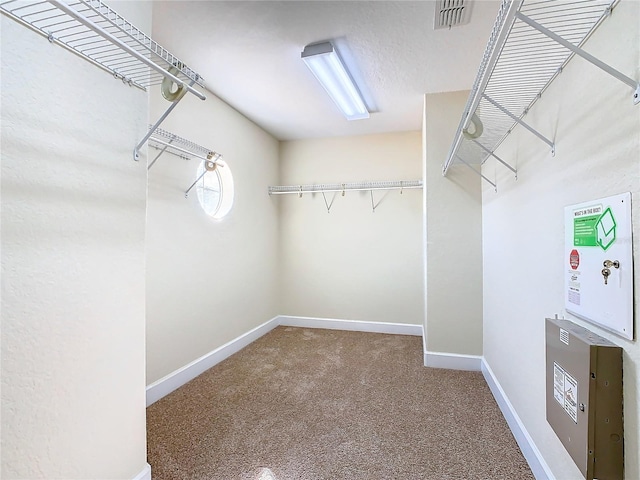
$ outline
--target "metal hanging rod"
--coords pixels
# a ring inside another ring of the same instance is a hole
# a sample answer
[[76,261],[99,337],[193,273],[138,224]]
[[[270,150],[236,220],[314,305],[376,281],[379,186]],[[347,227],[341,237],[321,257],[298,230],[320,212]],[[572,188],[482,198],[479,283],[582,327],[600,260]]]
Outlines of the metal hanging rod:
[[424,186],[422,180],[411,180],[409,181],[391,181],[369,182],[351,182],[327,184],[313,184],[280,186],[269,186],[268,191],[269,195],[297,194],[300,196],[306,193],[326,193],[335,192],[358,191],[393,190],[416,189],[420,189]]
[[[517,125],[522,125],[550,146],[554,153],[554,143],[542,134],[529,127],[522,119],[575,54],[597,66],[634,89],[632,94],[634,103],[640,103],[640,83],[621,73],[584,51],[581,47],[617,5],[620,0],[580,0],[563,2],[524,0],[503,0],[478,72],[447,158],[443,167],[443,176],[456,163],[481,166],[488,158],[497,158],[494,152]],[[517,171],[501,159],[498,160],[517,175]]]
[[[209,160],[214,157],[221,158],[220,154],[214,151],[162,129],[156,128],[149,138],[149,145],[154,148],[160,151],[156,157],[148,164],[148,170],[152,167],[162,154],[166,152],[172,153],[186,160],[193,158],[198,158],[204,160]],[[150,130],[154,127],[150,125]]]

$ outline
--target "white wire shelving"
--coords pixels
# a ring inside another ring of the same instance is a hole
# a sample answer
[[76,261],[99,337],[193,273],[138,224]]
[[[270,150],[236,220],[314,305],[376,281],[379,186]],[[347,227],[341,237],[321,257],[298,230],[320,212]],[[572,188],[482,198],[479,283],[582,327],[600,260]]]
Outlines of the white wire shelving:
[[[313,193],[318,193],[322,194],[328,214],[329,213],[336,197],[335,194],[339,193],[343,196],[349,191],[366,191],[370,192],[372,211],[374,212],[380,202],[376,203],[374,197],[374,191],[379,191],[400,190],[401,195],[404,190],[419,189],[423,188],[423,180],[409,180],[407,181],[380,181],[352,182],[321,184],[308,184],[277,186],[268,186],[268,195],[278,195],[295,194],[301,197],[305,194]],[[333,199],[329,202],[326,197],[326,193],[334,193]]]
[[[160,157],[166,152],[173,154],[185,160],[189,160],[196,158],[203,160],[208,160],[221,158],[223,156],[213,150],[181,137],[168,131],[164,130],[160,128],[156,128],[151,135],[149,139],[149,145],[160,152],[157,155],[148,165],[149,170]],[[150,131],[153,127],[150,124]]]
[[153,129],[149,138],[149,146],[159,151],[155,158],[149,162],[147,169],[151,169],[156,162],[165,152],[173,154],[185,160],[190,160],[194,158],[201,159],[204,163],[204,168],[202,173],[188,188],[185,192],[185,198],[188,198],[189,193],[193,188],[207,173],[216,171],[217,167],[224,164],[218,164],[222,159],[222,154],[162,129],[150,127],[150,131]]
[[[159,84],[167,77],[179,84],[184,84],[189,91],[203,100],[205,96],[187,83],[191,81],[203,87],[204,83],[202,78],[177,58],[105,4],[100,0],[77,0],[66,2],[58,0],[36,1],[6,0],[0,2],[0,10],[4,14],[47,38],[50,42],[58,44],[96,65],[126,83],[144,90],[151,85]],[[173,67],[180,71],[175,75],[167,71]]]
[[145,90],[152,86],[169,82],[169,86],[174,85],[181,94],[174,97],[172,104],[141,142],[134,148],[134,159],[138,160],[138,152],[161,122],[165,119],[187,91],[204,101],[206,96],[193,86],[205,87],[203,78],[172,54],[100,0],[48,0],[44,1],[0,0],[0,12],[19,23],[47,38],[50,42],[61,46],[121,80],[126,84]]
[[469,167],[495,188],[496,184],[486,177],[475,165],[482,165],[489,157],[493,158],[517,175],[517,169],[493,153],[518,124],[537,137],[550,148],[552,155],[556,153],[554,141],[527,124],[524,118],[530,109],[574,55],[578,55],[632,88],[632,101],[636,104],[640,102],[640,83],[618,71],[584,51],[581,47],[597,28],[610,14],[620,0],[577,0],[571,1],[527,0],[503,0],[478,72],[447,158],[443,167],[443,175],[447,175],[449,168],[455,164],[463,164]]
[[411,180],[409,181],[388,181],[366,182],[353,182],[322,184],[310,184],[279,186],[272,186],[268,187],[268,195],[296,194],[331,192],[390,190],[421,189],[423,185],[422,180]]

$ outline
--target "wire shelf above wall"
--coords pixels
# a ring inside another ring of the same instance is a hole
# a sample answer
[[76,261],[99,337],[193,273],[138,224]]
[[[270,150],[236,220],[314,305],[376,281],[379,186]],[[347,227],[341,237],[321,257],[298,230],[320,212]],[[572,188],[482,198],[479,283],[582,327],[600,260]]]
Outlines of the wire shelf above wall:
[[[159,151],[157,155],[153,160],[149,162],[148,169],[152,167],[162,154],[166,152],[171,153],[183,159],[188,160],[195,158],[203,160],[210,160],[214,158],[220,158],[223,156],[211,149],[205,147],[160,128],[156,128],[149,138],[149,145]],[[150,131],[154,127],[149,125]]]
[[23,0],[0,0],[0,12],[28,28],[44,36],[52,43],[60,45],[129,85],[145,90],[154,85],[161,85],[162,95],[172,104],[133,149],[133,158],[137,161],[140,156],[140,150],[188,91],[203,101],[206,96],[194,88],[194,83],[204,88],[204,81],[201,76],[105,4],[100,0],[71,0],[67,2],[60,0],[27,1]]
[[412,180],[410,181],[389,181],[367,182],[334,183],[330,184],[313,184],[280,186],[269,186],[268,191],[269,195],[295,194],[314,193],[323,193],[353,191],[399,190],[410,189],[421,189],[424,183],[420,180]]
[[227,165],[222,160],[222,154],[219,153],[172,133],[154,126],[150,126],[148,142],[151,147],[160,151],[157,155],[148,165],[149,170],[165,152],[171,153],[185,160],[190,160],[193,158],[197,158],[203,161],[203,167],[202,172],[192,184],[188,188],[185,192],[185,198],[188,198],[189,193],[202,178],[208,173],[216,171],[218,167]]
[[11,0],[0,0],[0,11],[12,19],[71,51],[111,74],[125,83],[145,90],[150,86],[160,84],[167,79],[184,88],[204,101],[206,97],[192,86],[194,83],[204,88],[204,80],[180,60],[106,5],[100,0],[76,0],[65,2],[58,0],[37,1]]
[[619,0],[577,0],[571,1],[503,0],[477,75],[466,105],[452,145],[443,167],[444,176],[453,164],[466,164],[496,188],[496,184],[471,165],[482,165],[490,156],[517,175],[516,169],[493,153],[518,124],[535,135],[555,153],[554,140],[531,127],[523,119],[530,109],[574,55],[578,55],[600,68],[632,88],[631,94],[634,104],[640,102],[640,83],[616,70],[582,50],[582,46],[600,24],[608,17]]
[[[334,183],[328,184],[308,184],[281,186],[271,186],[267,188],[270,195],[297,194],[300,198],[306,193],[320,193],[324,200],[324,204],[329,214],[336,198],[340,192],[342,197],[349,191],[368,191],[370,195],[372,211],[374,214],[382,199],[376,203],[374,196],[374,191],[379,191],[400,190],[401,195],[405,189],[423,189],[423,184],[422,180],[412,180],[408,181],[378,181]],[[328,193],[334,193],[333,198],[329,201],[326,195]]]

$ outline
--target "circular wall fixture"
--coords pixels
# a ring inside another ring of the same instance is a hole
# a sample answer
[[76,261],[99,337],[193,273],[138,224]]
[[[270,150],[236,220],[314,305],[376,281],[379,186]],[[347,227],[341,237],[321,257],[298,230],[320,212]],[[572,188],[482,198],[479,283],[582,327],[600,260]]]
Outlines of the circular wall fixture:
[[[162,82],[161,87],[161,92],[164,98],[171,102],[176,102],[182,98],[186,94],[187,90],[184,84],[179,85],[175,83],[169,78],[165,77]],[[177,77],[180,72],[180,70],[174,66],[169,68],[168,72],[173,75]]]
[[[472,140],[477,138],[481,136],[483,132],[483,125],[479,117],[474,113],[471,118],[469,124],[466,129],[463,130],[463,134],[467,139]],[[473,129],[468,129],[473,125]]]
[[216,160],[213,168],[210,161],[204,161],[200,163],[196,174],[196,178],[202,177],[198,182],[196,186],[197,196],[200,204],[206,214],[216,219],[220,219],[227,215],[232,208],[234,197],[234,187],[233,178],[229,166],[222,160]]

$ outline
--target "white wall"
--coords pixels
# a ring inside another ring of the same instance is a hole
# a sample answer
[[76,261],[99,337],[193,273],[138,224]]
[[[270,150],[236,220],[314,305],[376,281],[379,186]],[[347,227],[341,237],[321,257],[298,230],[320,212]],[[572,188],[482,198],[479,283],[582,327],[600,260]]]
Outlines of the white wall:
[[[640,259],[640,107],[632,104],[632,89],[580,58],[574,58],[525,118],[527,122],[556,141],[556,156],[551,157],[548,146],[522,128],[517,128],[498,151],[500,157],[518,166],[518,181],[504,167],[487,164],[485,171],[491,178],[497,170],[498,194],[486,184],[483,193],[484,308],[484,355],[536,445],[556,477],[565,480],[583,478],[546,421],[545,412],[545,356],[544,318],[563,313],[576,322],[609,339],[624,349],[625,479],[640,479],[640,459],[638,454],[640,419],[640,345],[637,341],[628,341],[566,314],[564,310],[564,206],[628,191],[632,191],[635,257]],[[586,45],[586,50],[633,78],[640,78],[640,2],[622,1]],[[638,297],[640,285],[639,265],[636,260],[635,282],[636,338],[638,334]]]
[[[147,385],[157,380],[272,318],[278,314],[278,222],[277,209],[269,200],[266,187],[277,182],[279,142],[212,94],[207,92],[207,100],[202,101],[191,95],[185,96],[161,127],[191,141],[221,153],[233,173],[235,186],[234,206],[227,217],[217,220],[207,216],[200,207],[195,189],[186,200],[183,194],[196,178],[198,159],[186,161],[170,154],[163,154],[149,171],[149,188],[147,222]],[[158,88],[151,91],[151,121],[155,122],[170,104],[163,99]],[[158,151],[150,147],[149,158],[154,159]]]
[[[282,269],[282,314],[297,316],[414,324],[421,324],[423,320],[423,293],[421,237],[421,190],[405,190],[401,196],[399,191],[375,192],[374,201],[380,203],[373,214],[369,192],[346,192],[344,198],[338,193],[329,214],[321,194],[271,196],[271,204],[280,206],[281,223],[280,238]],[[417,180],[421,178],[420,146],[420,132],[399,133],[282,142],[281,149],[280,180],[281,185],[396,180]],[[331,202],[335,194],[327,193],[327,202]]]
[[[2,15],[0,22],[2,30],[2,78],[1,82],[2,132],[2,451],[1,472],[2,478],[131,479],[145,468],[144,287],[144,229],[146,189],[145,165],[132,161],[132,148],[146,131],[148,94],[113,79],[110,75]],[[150,28],[150,3],[118,4],[124,15],[142,28]]]
[[473,355],[482,355],[482,214],[480,177],[465,166],[451,168],[446,178],[442,176],[442,166],[447,156],[468,96],[468,91],[425,95],[425,117],[423,125],[426,215],[426,344],[428,352],[437,352]]

